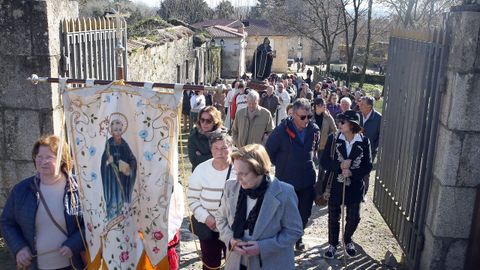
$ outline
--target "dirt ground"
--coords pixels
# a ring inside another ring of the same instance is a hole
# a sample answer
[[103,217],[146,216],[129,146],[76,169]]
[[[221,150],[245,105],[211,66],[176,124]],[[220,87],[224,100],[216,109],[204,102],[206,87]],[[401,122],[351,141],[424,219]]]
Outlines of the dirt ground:
[[[372,177],[366,202],[362,206],[361,221],[353,239],[356,245],[358,253],[356,257],[347,259],[347,269],[398,269],[395,267],[388,266],[382,263],[386,253],[391,252],[398,261],[402,253],[401,249],[391,232],[375,207],[372,200],[373,196],[374,172],[372,172]],[[327,246],[328,231],[327,228],[327,208],[320,208],[313,205],[311,220],[309,226],[305,229],[304,241],[307,246],[307,250],[302,253],[296,253],[296,269],[306,270],[317,269],[344,269],[343,264],[342,250],[340,247],[337,252],[337,258],[333,260],[325,260],[322,255]],[[194,237],[187,228],[188,224],[187,219],[185,217],[181,230],[180,261],[180,269],[201,269],[201,263],[196,249],[200,249],[198,240],[194,241]],[[14,261],[4,244],[3,239],[0,238],[0,269],[15,269]],[[185,170],[187,179],[191,172],[191,166],[186,155],[186,151],[184,151]],[[186,135],[184,132],[183,136],[184,150],[186,150]],[[183,170],[180,165],[180,172]],[[280,265],[278,269],[282,269]]]
[[[397,267],[388,266],[382,263],[386,253],[391,252],[395,257],[397,261],[400,259],[402,252],[400,247],[386,224],[380,214],[375,207],[372,200],[373,196],[373,172],[372,174],[371,185],[368,192],[366,202],[362,205],[361,220],[358,228],[353,237],[354,243],[356,244],[358,255],[352,258],[347,259],[347,269],[397,269]],[[327,260],[322,257],[323,253],[328,246],[327,242],[328,238],[327,219],[328,219],[327,208],[320,208],[314,205],[312,211],[312,216],[303,238],[307,248],[306,252],[300,253],[296,252],[296,269],[308,270],[319,269],[345,269],[343,265],[343,251],[340,247],[337,251],[337,257],[333,260]],[[181,230],[182,237],[180,263],[182,269],[201,269],[201,263],[198,256],[192,234],[187,230],[188,222],[186,217]],[[197,242],[198,249],[200,249],[198,239]]]

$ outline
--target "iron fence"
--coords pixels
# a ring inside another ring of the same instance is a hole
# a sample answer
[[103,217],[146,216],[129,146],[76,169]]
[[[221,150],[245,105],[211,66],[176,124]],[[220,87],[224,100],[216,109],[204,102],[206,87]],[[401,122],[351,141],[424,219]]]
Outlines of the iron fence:
[[383,111],[378,166],[376,177],[374,195],[374,202],[404,251],[406,262],[406,266],[410,269],[418,269],[424,239],[423,234],[428,196],[431,180],[433,161],[437,132],[440,98],[440,92],[444,79],[445,40],[443,31],[436,31],[432,33],[404,32],[397,32],[393,34],[390,40],[384,95]]
[[[93,78],[104,80],[116,80],[116,58],[115,49],[117,44],[116,39],[116,35],[117,29],[116,20],[107,18],[83,18],[81,19],[75,19],[63,20],[61,24],[61,39],[63,70],[63,75],[70,78],[85,79]],[[127,25],[125,19],[120,19],[121,24],[120,28],[122,33],[122,44],[125,49],[123,52],[123,64],[125,72],[125,79],[127,79],[127,52],[126,48],[127,40]]]

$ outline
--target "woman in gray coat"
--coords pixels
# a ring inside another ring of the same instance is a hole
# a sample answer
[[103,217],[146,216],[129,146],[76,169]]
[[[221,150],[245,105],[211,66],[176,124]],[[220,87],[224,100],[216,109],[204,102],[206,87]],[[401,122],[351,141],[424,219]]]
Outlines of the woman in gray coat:
[[294,269],[294,244],[303,234],[302,222],[297,206],[297,200],[293,187],[286,183],[270,178],[269,173],[271,164],[267,153],[264,147],[258,144],[251,144],[243,147],[231,155],[237,175],[237,179],[226,181],[225,188],[220,207],[216,214],[216,221],[221,240],[227,245],[226,270],[249,269],[278,269],[279,265],[283,269]]

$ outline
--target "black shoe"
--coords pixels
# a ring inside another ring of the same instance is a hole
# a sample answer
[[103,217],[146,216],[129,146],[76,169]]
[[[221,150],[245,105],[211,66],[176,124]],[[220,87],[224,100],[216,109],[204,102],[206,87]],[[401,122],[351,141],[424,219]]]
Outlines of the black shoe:
[[301,238],[296,242],[295,246],[295,250],[302,252],[306,250],[305,244],[304,244],[302,239]]
[[349,257],[353,257],[357,254],[354,244],[352,242],[345,244],[346,253],[347,253]]
[[324,253],[323,257],[327,259],[334,259],[336,251],[336,247],[332,246],[334,245],[329,245],[329,247],[328,247],[326,252]]

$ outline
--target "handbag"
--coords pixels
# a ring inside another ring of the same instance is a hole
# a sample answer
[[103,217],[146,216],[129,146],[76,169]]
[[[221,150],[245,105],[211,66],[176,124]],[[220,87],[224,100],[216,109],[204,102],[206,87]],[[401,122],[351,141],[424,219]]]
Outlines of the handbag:
[[[207,240],[216,239],[219,237],[219,233],[212,230],[204,223],[198,221],[192,213],[191,218],[191,223],[189,227],[188,226],[189,231],[196,235],[199,239],[200,240]],[[228,180],[231,172],[232,166],[233,165],[230,165],[227,173],[226,180]],[[223,191],[222,193],[222,198],[223,196]]]
[[200,222],[196,219],[194,215],[192,215],[191,218],[191,223],[189,227],[189,230],[199,238],[199,240],[209,240],[213,239],[218,238],[219,234],[219,233],[212,230],[204,223]]
[[[314,186],[314,188],[318,195],[316,196],[315,200],[315,204],[320,207],[324,207],[329,204],[328,203],[330,196],[331,188],[333,179],[335,176],[335,172],[331,171],[329,171],[325,176],[324,180],[321,182],[317,181]],[[337,138],[334,136],[331,147],[330,152],[330,159],[333,160],[334,158]],[[325,182],[326,184],[325,188],[324,189]],[[321,192],[323,189],[323,193]]]

